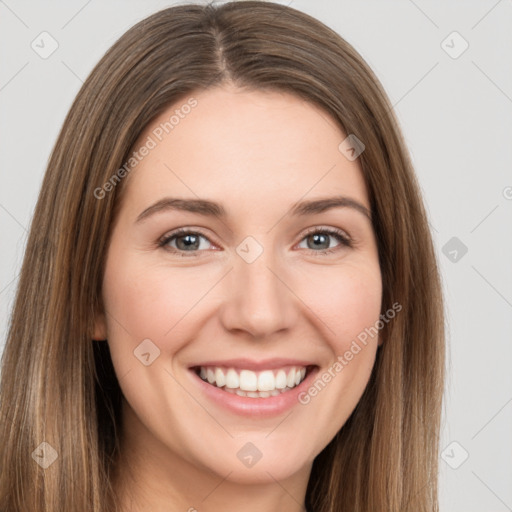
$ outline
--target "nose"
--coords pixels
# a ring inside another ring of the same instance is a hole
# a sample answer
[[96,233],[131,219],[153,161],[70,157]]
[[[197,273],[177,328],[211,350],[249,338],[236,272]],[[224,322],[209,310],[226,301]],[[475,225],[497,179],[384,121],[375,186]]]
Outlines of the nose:
[[234,267],[225,283],[226,289],[226,299],[222,307],[221,320],[225,328],[230,331],[244,331],[255,338],[263,339],[293,326],[298,316],[297,298],[287,283],[286,273],[273,256],[271,249],[266,249],[256,260],[249,263],[241,257],[236,256]]

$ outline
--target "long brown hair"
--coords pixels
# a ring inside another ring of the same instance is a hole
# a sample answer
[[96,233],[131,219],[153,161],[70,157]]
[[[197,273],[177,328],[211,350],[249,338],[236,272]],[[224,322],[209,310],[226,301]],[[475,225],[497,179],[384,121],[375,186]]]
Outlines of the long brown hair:
[[[105,512],[116,509],[111,476],[119,451],[121,392],[106,343],[92,341],[95,314],[101,311],[101,282],[110,232],[125,180],[99,200],[96,193],[128,159],[133,146],[144,127],[169,106],[201,90],[229,82],[247,90],[273,90],[291,93],[323,108],[346,134],[355,134],[366,146],[359,158],[369,196],[383,282],[382,313],[398,301],[403,310],[379,332],[383,339],[369,382],[358,405],[336,436],[315,459],[306,495],[306,505],[316,512],[437,511],[438,446],[444,377],[444,321],[440,279],[427,218],[414,172],[391,106],[378,80],[357,52],[335,32],[301,11],[269,2],[243,1],[216,6],[180,5],[162,10],[132,27],[110,49],[87,78],[67,116],[50,159],[33,218],[2,361],[0,396],[0,510],[7,512]],[[53,454],[57,459],[45,469],[35,462],[44,453],[48,462]]]

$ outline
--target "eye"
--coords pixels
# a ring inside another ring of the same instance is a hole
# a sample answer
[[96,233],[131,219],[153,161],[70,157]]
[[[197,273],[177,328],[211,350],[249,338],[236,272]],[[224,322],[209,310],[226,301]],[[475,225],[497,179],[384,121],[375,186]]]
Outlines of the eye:
[[[202,250],[208,250],[200,241],[205,240],[207,244],[211,244],[210,240],[200,232],[185,228],[181,228],[165,236],[158,242],[158,246],[166,250],[184,257],[193,256],[198,256]],[[332,228],[314,228],[308,231],[303,239],[308,246],[307,248],[317,255],[323,255],[335,252],[345,247],[352,247],[352,241],[343,231]],[[333,238],[338,241],[338,245],[332,246],[329,238]]]
[[209,249],[201,243],[201,240],[205,240],[211,244],[211,243],[207,237],[199,232],[193,231],[185,228],[181,228],[163,237],[158,244],[161,247],[174,253],[178,253],[182,256],[197,256],[199,251],[199,250]]
[[[335,252],[342,249],[344,247],[352,247],[352,241],[343,231],[332,228],[316,228],[310,230],[302,240],[305,240],[308,248],[318,255],[323,255]],[[339,242],[337,246],[332,247],[329,239],[330,237],[334,238]]]

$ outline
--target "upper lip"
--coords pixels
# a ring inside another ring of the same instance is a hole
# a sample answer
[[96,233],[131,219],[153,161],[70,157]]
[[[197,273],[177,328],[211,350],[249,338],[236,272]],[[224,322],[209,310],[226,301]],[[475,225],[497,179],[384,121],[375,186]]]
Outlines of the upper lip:
[[274,369],[289,366],[307,367],[316,365],[313,362],[304,360],[285,358],[275,358],[257,361],[246,358],[238,358],[236,359],[232,359],[208,361],[199,362],[190,366],[192,368],[203,366],[204,367],[228,367],[246,369],[254,371],[259,371],[267,369]]

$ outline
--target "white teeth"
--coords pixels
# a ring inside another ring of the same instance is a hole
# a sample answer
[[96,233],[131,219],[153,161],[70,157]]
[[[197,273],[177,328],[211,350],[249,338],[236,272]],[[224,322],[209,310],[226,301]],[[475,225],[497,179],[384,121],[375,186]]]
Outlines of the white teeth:
[[226,376],[226,382],[225,384],[227,388],[233,388],[231,389],[239,388],[239,377],[237,373],[234,369],[229,369]]
[[275,380],[273,372],[271,370],[267,370],[260,373],[258,377],[258,390],[264,392],[269,391],[275,389]]
[[239,396],[255,398],[267,398],[270,396],[277,396],[283,392],[288,391],[292,388],[287,387],[282,390],[273,390],[269,392],[263,391],[245,391],[238,388],[234,390],[235,389],[225,388],[224,386],[223,390],[229,393],[238,395]]
[[258,379],[257,375],[253,372],[249,370],[242,370],[240,373],[240,382],[239,386],[241,390],[248,391],[254,391],[258,390]]
[[225,384],[225,376],[223,370],[220,368],[216,368],[215,371],[215,380],[217,387],[223,387]]
[[199,372],[200,377],[211,384],[228,392],[235,393],[240,396],[247,396],[256,398],[263,397],[276,396],[281,393],[289,390],[300,384],[306,375],[306,367],[293,367],[276,370],[266,370],[259,372],[243,369],[238,372],[233,368],[228,369],[220,367],[200,367]]
[[288,374],[287,379],[287,386],[290,387],[294,387],[295,383],[295,368],[292,368]]
[[287,378],[286,374],[284,370],[279,370],[277,373],[275,380],[275,388],[278,389],[283,389],[286,387],[287,383]]

